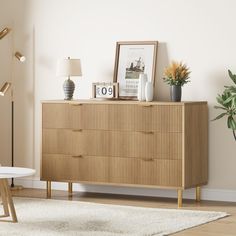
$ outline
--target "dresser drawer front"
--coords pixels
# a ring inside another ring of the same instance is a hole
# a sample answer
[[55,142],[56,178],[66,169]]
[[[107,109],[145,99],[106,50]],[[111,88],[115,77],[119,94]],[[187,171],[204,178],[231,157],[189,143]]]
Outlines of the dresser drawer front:
[[107,157],[99,157],[83,156],[79,156],[59,155],[55,154],[53,155],[43,155],[42,162],[42,179],[48,180],[61,181],[72,181],[79,182],[77,181],[99,182],[108,182],[109,179],[108,174],[108,161]]
[[118,184],[128,184],[147,185],[151,185],[171,187],[182,187],[182,160],[162,160],[156,159],[152,160],[146,160],[135,158],[116,158],[118,157],[110,159],[110,182]]
[[77,180],[79,177],[79,160],[70,156],[64,155],[58,155],[54,154],[56,155],[43,155],[42,158],[42,169],[41,178],[42,180],[61,181],[68,181]]
[[83,104],[79,106],[71,106],[72,120],[72,128],[92,129],[107,130],[114,130],[139,131],[178,132],[182,132],[182,106],[167,106],[163,105],[159,106],[155,105],[144,106],[131,104],[129,105],[120,104],[122,105],[106,104]]
[[182,133],[154,133],[132,132],[105,131],[86,130],[82,132],[83,138],[83,149],[82,153],[86,155],[99,155],[115,157],[117,156],[126,157],[140,157],[166,159],[182,159]]
[[54,104],[46,103],[42,105],[42,124],[43,128],[70,128],[71,126],[71,111],[70,106],[71,105],[62,103]]
[[53,153],[62,154],[80,155],[97,156],[109,156],[114,157],[118,156],[127,157],[140,157],[145,158],[168,159],[182,159],[182,133],[170,133],[148,132],[135,132],[95,130],[78,130],[56,129],[43,129],[43,153],[48,154],[55,154]]
[[83,140],[81,131],[66,129],[43,129],[43,141],[42,150],[43,154],[67,154],[65,155],[82,154],[83,152]]

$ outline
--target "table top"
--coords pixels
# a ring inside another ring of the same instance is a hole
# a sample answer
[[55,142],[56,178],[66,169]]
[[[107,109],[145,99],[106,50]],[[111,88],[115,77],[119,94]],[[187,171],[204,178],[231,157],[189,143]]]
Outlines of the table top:
[[144,101],[128,100],[116,100],[118,99],[111,100],[93,99],[82,99],[78,100],[47,100],[41,101],[42,104],[47,103],[62,103],[74,105],[83,104],[119,104],[119,105],[123,104],[125,105],[130,104],[134,104],[143,106],[158,105],[167,105],[182,106],[190,104],[196,105],[199,104],[207,104],[207,101],[184,101],[178,102],[160,101],[156,101],[148,102]]
[[33,169],[28,168],[14,167],[2,167],[1,165],[0,170],[0,179],[13,178],[24,177],[34,175],[36,171]]

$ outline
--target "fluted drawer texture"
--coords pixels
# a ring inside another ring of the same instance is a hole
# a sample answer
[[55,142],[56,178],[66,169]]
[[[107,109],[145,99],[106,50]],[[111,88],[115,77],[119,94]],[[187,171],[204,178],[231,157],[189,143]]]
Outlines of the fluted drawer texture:
[[42,122],[43,128],[71,128],[71,118],[72,120],[71,113],[71,106],[70,108],[69,104],[61,103],[47,103],[42,105]]
[[51,129],[43,129],[43,153],[48,154],[58,153],[59,154],[83,155],[102,156],[107,156],[114,157],[118,156],[127,157],[138,157],[164,159],[181,159],[182,153],[182,133],[170,133],[148,132],[109,131],[99,130],[87,130]]
[[62,101],[57,100],[43,102],[42,107],[42,166],[41,179],[49,181],[68,181],[77,182],[82,181],[120,185],[158,186],[176,189],[187,188],[207,183],[208,177],[208,113],[207,102],[198,101],[177,103],[169,102],[106,101],[92,100]]
[[148,106],[135,105],[93,104],[79,104],[75,105],[67,104],[52,104],[43,104],[43,128],[60,128],[83,129],[115,130],[138,131],[180,132],[182,132],[182,106],[158,106],[154,105]]
[[45,155],[45,153],[42,157],[42,179],[56,181],[85,181],[104,182],[108,182],[108,157],[99,157],[81,156],[61,155],[57,154]]
[[182,160],[166,160],[152,159],[148,160],[137,158],[111,158],[110,161],[110,183],[129,184],[152,185],[174,187],[172,186],[181,187],[182,181]]
[[52,154],[53,155],[43,155],[42,160],[42,180],[63,181],[87,181],[104,183],[125,184],[150,185],[177,187],[181,187],[182,169],[181,160],[163,160],[153,159],[131,158],[116,157],[111,159],[104,157],[82,156],[76,156]]
[[120,104],[122,105],[106,104],[83,104],[79,106],[71,106],[72,122],[72,128],[77,129],[75,128],[102,130],[115,130],[138,131],[155,131],[178,132],[182,132],[182,106],[159,106],[151,105],[147,106],[135,105],[128,105]]

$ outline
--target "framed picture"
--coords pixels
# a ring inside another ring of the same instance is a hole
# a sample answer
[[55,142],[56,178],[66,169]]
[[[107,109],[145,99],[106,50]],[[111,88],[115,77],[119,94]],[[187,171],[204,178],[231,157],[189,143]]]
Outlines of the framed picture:
[[126,42],[117,42],[116,47],[116,54],[115,61],[114,76],[113,81],[119,83],[119,99],[130,99],[137,100],[138,87],[139,75],[143,73],[147,74],[148,81],[155,83],[155,76],[157,57],[157,53],[158,41],[130,41]]

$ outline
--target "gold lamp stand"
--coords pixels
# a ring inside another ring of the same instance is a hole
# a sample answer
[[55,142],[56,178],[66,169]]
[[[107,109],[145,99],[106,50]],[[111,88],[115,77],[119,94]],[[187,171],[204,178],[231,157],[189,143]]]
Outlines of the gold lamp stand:
[[[12,98],[11,105],[11,129],[12,127],[11,132],[12,130],[11,139],[11,164],[13,168],[14,166],[14,101]],[[12,178],[11,181],[11,186],[10,184],[11,190],[19,190],[23,189],[23,186],[19,185],[15,185],[14,182],[14,178]]]
[[[11,91],[11,166],[14,167],[14,104],[13,95],[13,91]],[[5,95],[11,87],[13,85],[9,82],[6,82],[0,89],[0,94],[1,96],[5,96]],[[11,181],[11,185],[10,186],[12,190],[18,190],[23,189],[23,186],[15,186],[14,184],[14,180],[12,177]]]

